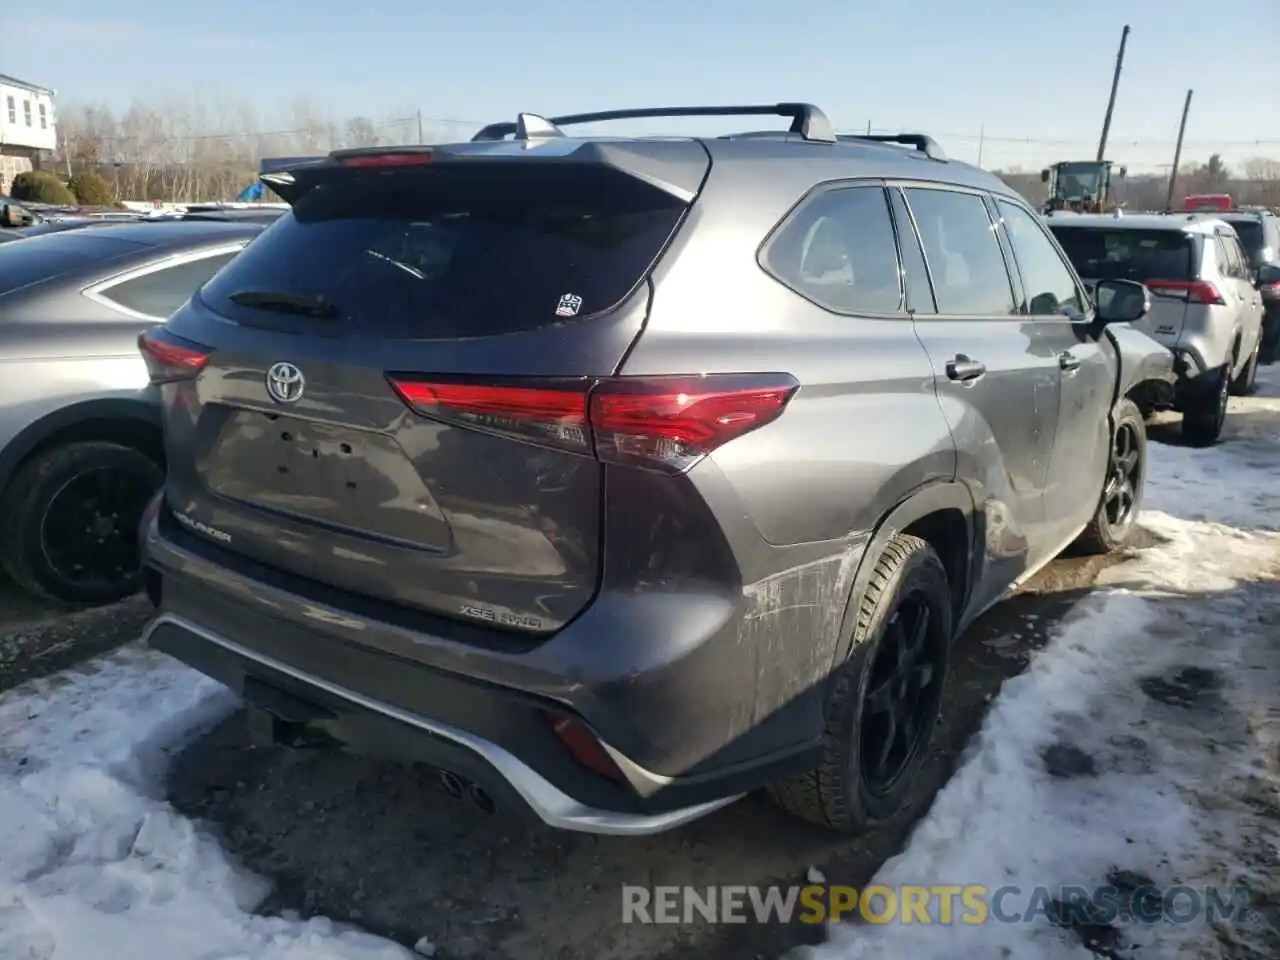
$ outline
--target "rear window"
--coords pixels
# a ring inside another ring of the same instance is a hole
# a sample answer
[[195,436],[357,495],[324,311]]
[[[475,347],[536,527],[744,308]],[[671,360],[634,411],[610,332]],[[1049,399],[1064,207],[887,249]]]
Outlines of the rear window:
[[1189,236],[1174,230],[1149,230],[1110,228],[1071,228],[1050,226],[1053,232],[1080,275],[1087,279],[1124,279],[1142,282],[1154,279],[1185,281],[1194,280],[1192,264],[1192,242]]
[[137,244],[112,238],[95,238],[89,232],[70,231],[29,238],[0,245],[0,296],[30,285],[140,252],[144,248]]
[[236,293],[255,293],[302,297],[328,305],[346,328],[382,337],[426,339],[483,337],[530,330],[592,316],[616,306],[646,275],[679,222],[686,205],[661,190],[609,168],[529,163],[523,169],[458,167],[340,175],[310,191],[202,290],[198,298],[215,311],[246,323],[270,324],[271,309],[234,302]]

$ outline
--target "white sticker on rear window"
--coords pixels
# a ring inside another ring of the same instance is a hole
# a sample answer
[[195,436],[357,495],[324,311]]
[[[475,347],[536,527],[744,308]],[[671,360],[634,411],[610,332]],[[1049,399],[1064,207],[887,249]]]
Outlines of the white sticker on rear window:
[[559,317],[573,317],[577,315],[581,308],[583,301],[582,297],[572,294],[564,294],[560,298],[554,314]]

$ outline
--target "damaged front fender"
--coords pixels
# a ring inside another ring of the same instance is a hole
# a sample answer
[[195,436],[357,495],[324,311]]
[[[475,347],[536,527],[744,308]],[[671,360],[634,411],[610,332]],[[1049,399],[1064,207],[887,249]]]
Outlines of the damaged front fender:
[[1119,362],[1117,381],[1116,401],[1127,396],[1157,394],[1170,390],[1177,379],[1172,352],[1147,334],[1129,324],[1109,324],[1104,328],[1105,334],[1115,346]]

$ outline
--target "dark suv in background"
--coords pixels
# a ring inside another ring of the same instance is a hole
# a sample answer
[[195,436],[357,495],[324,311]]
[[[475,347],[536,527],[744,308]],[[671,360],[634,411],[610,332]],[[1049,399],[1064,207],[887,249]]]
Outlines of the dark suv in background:
[[1258,274],[1259,284],[1265,310],[1260,361],[1269,364],[1280,358],[1280,217],[1267,210],[1259,209],[1224,212],[1220,217],[1232,225]]
[[[447,789],[486,806],[509,799],[558,828],[631,835],[670,828],[764,786],[800,816],[843,831],[875,824],[900,808],[928,745],[955,635],[1069,544],[1104,552],[1126,541],[1140,508],[1146,466],[1144,421],[1127,395],[1149,377],[1172,377],[1168,352],[1127,325],[1149,309],[1141,284],[1104,280],[1100,313],[1036,213],[994,175],[947,158],[927,136],[838,136],[814,106],[782,105],[625,111],[494,124],[468,143],[337,152],[327,162],[265,176],[293,208],[140,346],[163,396],[169,476],[144,525],[150,597],[159,607],[148,641],[240,691],[272,738],[326,738],[439,766]],[[706,138],[596,139],[565,136],[561,126],[628,117],[764,115],[790,116],[791,129]]]

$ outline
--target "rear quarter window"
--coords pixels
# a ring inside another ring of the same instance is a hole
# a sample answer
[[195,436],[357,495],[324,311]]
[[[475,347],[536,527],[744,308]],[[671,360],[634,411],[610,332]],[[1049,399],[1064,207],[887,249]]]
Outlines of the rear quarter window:
[[1125,279],[1140,282],[1156,279],[1186,281],[1194,279],[1193,256],[1193,242],[1188,235],[1176,230],[1144,230],[1132,228],[1094,228],[1050,227],[1079,275],[1090,280],[1109,279]]
[[189,300],[195,291],[235,257],[238,250],[194,258],[184,262],[152,270],[139,276],[110,285],[97,293],[100,298],[133,313],[156,318],[167,318]]
[[347,329],[380,337],[418,339],[457,339],[517,333],[588,318],[616,307],[647,275],[687,209],[682,201],[637,179],[608,168],[534,163],[481,167],[342,174],[305,195],[200,292],[199,299],[212,310],[243,323],[269,325],[271,311],[234,302],[233,295],[246,292],[295,295],[327,302]]
[[877,184],[830,188],[811,197],[798,208],[767,243],[760,262],[774,278],[807,299],[837,314],[896,314],[904,309],[901,271],[887,196],[883,187]]

